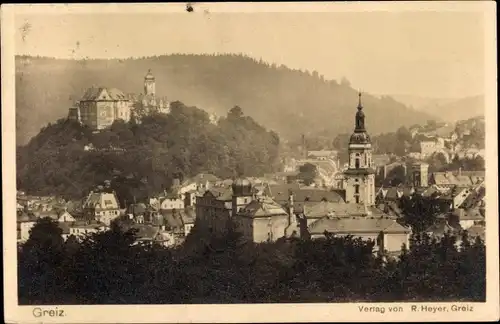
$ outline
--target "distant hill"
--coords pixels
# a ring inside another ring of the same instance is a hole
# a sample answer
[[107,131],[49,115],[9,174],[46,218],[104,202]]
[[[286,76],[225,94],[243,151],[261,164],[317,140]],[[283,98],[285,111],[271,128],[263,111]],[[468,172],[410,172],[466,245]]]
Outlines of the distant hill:
[[407,95],[391,95],[391,97],[421,112],[435,116],[436,119],[454,123],[458,121],[480,116],[484,116],[485,112],[485,107],[484,96],[480,95],[461,98],[460,99],[440,98],[430,98]]
[[[250,116],[265,127],[275,130],[285,139],[298,138],[301,133],[310,134],[321,133],[331,136],[352,131],[357,102],[357,92],[346,82],[339,83],[334,80],[326,80],[318,73],[293,70],[283,66],[272,65],[241,55],[170,55],[148,58],[115,60],[67,60],[48,58],[16,57],[16,95],[17,137],[18,145],[24,144],[46,124],[66,116],[68,107],[83,94],[86,88],[95,85],[114,87],[128,93],[142,93],[144,76],[149,68],[156,77],[156,91],[158,95],[165,95],[173,101],[178,100],[192,106],[202,107],[209,112],[224,115],[231,107],[238,105]],[[379,98],[366,94],[363,98],[367,120],[368,131],[373,134],[395,130],[399,127],[424,122],[432,117],[428,114],[414,110],[389,97]]]
[[450,98],[438,98],[421,96],[404,94],[389,94],[392,98],[408,106],[417,110],[422,110],[423,108],[435,105],[441,105],[449,103],[456,101],[456,99]]

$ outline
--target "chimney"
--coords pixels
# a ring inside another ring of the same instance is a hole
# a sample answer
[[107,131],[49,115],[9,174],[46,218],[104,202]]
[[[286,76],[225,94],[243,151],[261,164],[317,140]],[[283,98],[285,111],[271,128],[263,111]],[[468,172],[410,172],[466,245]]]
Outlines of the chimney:
[[462,169],[463,168],[459,167],[458,174],[460,177],[462,174]]

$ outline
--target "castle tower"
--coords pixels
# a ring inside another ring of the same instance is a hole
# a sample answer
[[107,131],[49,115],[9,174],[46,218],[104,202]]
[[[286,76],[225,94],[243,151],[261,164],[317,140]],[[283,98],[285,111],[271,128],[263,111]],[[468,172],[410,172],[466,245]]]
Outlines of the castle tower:
[[411,184],[415,187],[428,187],[428,171],[429,165],[426,163],[422,162],[420,163],[415,163],[411,165]]
[[232,216],[235,216],[239,210],[247,205],[252,201],[253,197],[253,187],[251,183],[248,179],[243,178],[239,178],[233,181],[232,188],[233,193],[232,198]]
[[367,206],[371,206],[375,204],[375,171],[373,167],[372,156],[372,149],[371,140],[365,129],[365,116],[363,111],[363,107],[361,103],[361,93],[359,93],[359,99],[358,110],[355,117],[355,128],[353,133],[350,138],[348,146],[349,159],[348,168],[344,173],[345,177],[345,194],[347,203],[354,203],[363,204]]
[[151,70],[148,70],[148,72],[144,79],[144,91],[145,95],[152,95],[154,98],[155,94],[155,77],[152,75]]

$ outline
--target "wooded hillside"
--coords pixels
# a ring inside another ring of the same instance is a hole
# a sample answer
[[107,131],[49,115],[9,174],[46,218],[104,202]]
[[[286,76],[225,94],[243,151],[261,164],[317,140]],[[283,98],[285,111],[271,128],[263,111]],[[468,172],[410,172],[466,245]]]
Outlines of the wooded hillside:
[[[17,138],[18,144],[24,144],[45,125],[67,115],[68,108],[92,85],[114,87],[128,93],[143,93],[143,79],[149,68],[156,77],[156,94],[167,96],[172,101],[180,100],[187,105],[202,107],[209,112],[224,116],[229,108],[238,105],[250,116],[265,127],[275,130],[283,138],[290,139],[299,138],[301,133],[310,134],[321,133],[333,138],[338,134],[352,131],[357,103],[357,89],[353,89],[347,81],[326,80],[317,72],[298,71],[257,60],[241,55],[179,55],[181,54],[137,59],[113,60],[65,60],[49,58],[16,57],[16,96]],[[394,131],[399,127],[425,123],[431,117],[425,113],[413,110],[389,97],[378,98],[365,93],[363,97],[369,134]]]

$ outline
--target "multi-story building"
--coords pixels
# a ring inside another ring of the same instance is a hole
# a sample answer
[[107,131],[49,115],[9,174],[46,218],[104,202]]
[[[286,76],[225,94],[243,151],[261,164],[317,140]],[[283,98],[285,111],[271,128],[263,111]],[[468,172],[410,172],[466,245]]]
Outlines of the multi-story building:
[[213,235],[224,235],[228,230],[228,226],[235,226],[236,230],[242,234],[243,239],[256,243],[293,237],[314,238],[323,237],[325,231],[342,235],[348,235],[376,241],[376,248],[393,253],[400,251],[404,243],[408,247],[411,230],[398,223],[396,218],[375,207],[375,183],[370,140],[365,128],[365,121],[360,98],[357,112],[355,129],[349,143],[349,153],[350,159],[347,170],[343,173],[344,183],[344,190],[325,190],[302,187],[297,183],[278,186],[266,186],[261,194],[257,194],[249,179],[238,179],[233,182],[231,190],[222,190],[218,193],[215,187],[210,189],[196,203],[197,224],[201,231],[206,230]]
[[100,130],[105,129],[112,125],[114,121],[121,119],[128,123],[133,114],[139,120],[144,116],[154,112],[161,113],[168,113],[170,110],[170,104],[166,97],[157,97],[156,90],[155,78],[149,70],[144,79],[144,92],[138,95],[134,94],[124,94],[122,91],[115,88],[99,87],[92,87],[86,90],[82,98],[76,103],[74,107],[69,108],[68,119],[77,121],[93,130]]
[[83,205],[84,215],[87,220],[95,220],[109,226],[112,220],[120,216],[121,213],[118,198],[114,192],[91,192],[85,201]]
[[68,119],[79,121],[93,130],[101,130],[107,128],[112,125],[114,121],[120,119],[126,121],[126,122],[130,120],[132,103],[123,92],[114,88],[98,87],[90,87],[85,93],[81,99],[77,104],[77,106],[70,109]]

